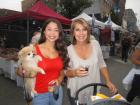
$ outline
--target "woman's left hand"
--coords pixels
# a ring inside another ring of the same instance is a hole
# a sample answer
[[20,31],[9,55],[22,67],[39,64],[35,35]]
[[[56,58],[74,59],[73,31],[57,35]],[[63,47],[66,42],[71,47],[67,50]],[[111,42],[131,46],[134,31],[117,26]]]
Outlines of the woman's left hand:
[[105,84],[109,87],[109,88],[111,92],[111,93],[116,94],[118,91],[114,84],[110,81]]
[[48,88],[49,92],[53,92],[55,90],[55,86],[59,86],[61,84],[58,79],[54,80],[53,80],[49,82],[49,84]]

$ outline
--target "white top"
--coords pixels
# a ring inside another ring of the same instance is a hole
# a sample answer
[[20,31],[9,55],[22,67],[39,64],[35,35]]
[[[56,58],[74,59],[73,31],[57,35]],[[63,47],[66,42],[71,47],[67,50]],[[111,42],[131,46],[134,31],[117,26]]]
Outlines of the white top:
[[[104,61],[101,49],[99,44],[96,40],[92,40],[91,42],[92,48],[92,53],[89,58],[85,60],[79,57],[75,51],[74,46],[72,45],[68,46],[67,48],[70,59],[70,69],[71,67],[73,71],[74,70],[80,66],[89,66],[89,70],[87,71],[89,71],[88,76],[82,77],[78,77],[68,78],[68,81],[67,86],[70,90],[71,92],[71,96],[74,97],[75,97],[75,93],[76,93],[78,89],[90,83],[100,83],[100,68],[106,67],[106,65]],[[91,94],[93,93],[93,87],[91,87],[91,89],[88,88],[83,91],[83,92],[81,91],[79,95],[80,97],[84,96],[83,98],[80,98],[79,97],[79,102],[80,100],[81,99],[81,101],[86,101],[82,99],[85,97],[85,96],[85,92],[87,96],[88,93]]]
[[115,33],[112,29],[111,34],[111,41],[113,41],[114,43],[115,39]]

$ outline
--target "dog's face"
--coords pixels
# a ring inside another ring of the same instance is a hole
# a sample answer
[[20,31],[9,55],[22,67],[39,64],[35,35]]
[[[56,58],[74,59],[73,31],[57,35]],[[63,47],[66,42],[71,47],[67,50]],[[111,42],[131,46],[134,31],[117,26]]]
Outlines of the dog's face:
[[26,60],[24,59],[29,60],[30,60],[34,58],[35,56],[35,54],[33,50],[33,46],[26,46],[28,47],[24,47],[23,50],[22,48],[18,54],[19,59],[22,60]]

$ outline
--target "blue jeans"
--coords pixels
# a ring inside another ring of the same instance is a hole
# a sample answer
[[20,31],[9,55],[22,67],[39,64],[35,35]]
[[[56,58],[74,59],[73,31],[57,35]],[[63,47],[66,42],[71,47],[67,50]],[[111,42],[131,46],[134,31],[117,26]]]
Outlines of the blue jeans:
[[50,92],[48,92],[40,94],[35,95],[34,99],[33,97],[32,105],[62,105],[63,95],[63,90],[61,86],[60,85],[59,92],[59,97],[56,101],[54,98],[52,93]]

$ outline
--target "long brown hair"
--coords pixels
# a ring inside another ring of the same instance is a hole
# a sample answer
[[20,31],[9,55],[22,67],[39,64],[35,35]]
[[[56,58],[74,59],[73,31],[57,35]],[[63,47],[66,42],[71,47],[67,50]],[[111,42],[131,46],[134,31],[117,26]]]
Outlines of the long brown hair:
[[59,31],[59,37],[55,42],[55,48],[58,52],[64,63],[64,67],[62,68],[66,69],[68,67],[69,59],[67,51],[67,47],[66,44],[63,39],[64,35],[63,37],[64,34],[63,33],[62,26],[60,22],[58,20],[54,19],[51,18],[51,19],[46,20],[42,28],[41,32],[41,36],[38,43],[40,44],[45,42],[46,40],[45,33],[44,35],[45,28],[46,28],[48,24],[52,22],[57,24]]

